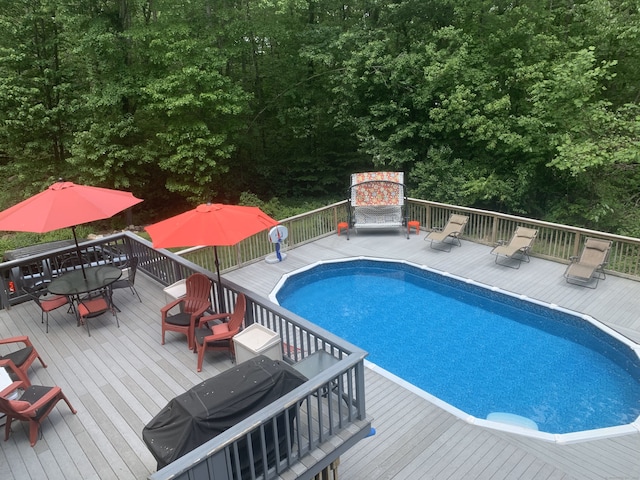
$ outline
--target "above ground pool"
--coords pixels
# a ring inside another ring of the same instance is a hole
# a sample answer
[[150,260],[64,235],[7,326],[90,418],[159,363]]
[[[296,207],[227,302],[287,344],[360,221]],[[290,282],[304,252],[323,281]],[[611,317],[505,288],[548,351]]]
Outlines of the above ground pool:
[[319,264],[283,277],[271,297],[285,308],[368,351],[370,362],[476,419],[490,420],[552,434],[567,434],[632,424],[640,413],[640,364],[634,343],[589,317],[404,262],[390,262],[373,259],[359,259]]

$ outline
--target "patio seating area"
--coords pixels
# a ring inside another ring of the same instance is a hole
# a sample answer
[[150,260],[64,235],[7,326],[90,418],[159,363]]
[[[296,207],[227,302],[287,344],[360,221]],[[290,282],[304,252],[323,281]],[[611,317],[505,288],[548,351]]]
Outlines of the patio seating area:
[[[158,268],[160,259],[168,269],[194,269],[192,264],[179,266],[159,253],[156,259],[145,244],[133,247],[145,253],[147,265],[138,271],[136,289],[142,301],[133,295],[119,295],[119,328],[108,315],[92,318],[91,337],[79,326],[74,312],[61,309],[52,312],[49,319],[49,333],[39,317],[40,307],[28,297],[8,309],[0,310],[0,339],[14,336],[12,332],[22,332],[30,338],[48,365],[48,369],[32,367],[28,374],[33,384],[60,386],[78,413],[72,416],[55,407],[42,425],[42,435],[34,448],[29,447],[29,436],[21,422],[13,421],[13,433],[7,442],[0,442],[0,478],[168,478],[166,473],[156,472],[157,465],[141,438],[142,429],[167,402],[199,383],[229,369],[233,364],[228,352],[207,351],[200,374],[196,372],[198,356],[189,347],[182,332],[167,331],[162,345],[161,309],[172,300],[164,290],[165,286],[149,277],[149,262]],[[318,444],[318,438],[332,441],[332,447],[326,453],[345,448],[369,431],[370,419],[361,418],[358,411],[364,412],[361,401],[354,399],[364,393],[362,380],[355,383],[356,375],[351,368],[362,369],[362,353],[346,359],[346,351],[330,338],[307,334],[305,338],[314,338],[312,346],[291,337],[294,359],[309,354],[319,348],[331,348],[334,354],[343,359],[336,375],[340,375],[340,394],[348,394],[355,402],[348,407],[337,405],[333,407],[323,398],[323,408],[313,400],[313,391],[296,393],[296,415],[300,415],[300,432],[278,471],[283,471],[287,464],[309,455]],[[299,472],[316,471],[316,463],[308,462]],[[252,316],[261,307],[252,300]],[[207,293],[212,289],[207,278]],[[262,420],[270,422],[268,414]],[[257,478],[251,472],[247,478]],[[261,437],[252,435],[254,442]],[[323,455],[313,457],[321,461]],[[313,425],[306,426],[313,419]]]
[[[13,433],[7,442],[0,441],[0,478],[93,478],[144,479],[156,470],[156,462],[142,440],[142,429],[169,401],[200,382],[232,367],[228,352],[207,352],[203,359],[202,372],[196,372],[197,356],[188,349],[183,335],[167,331],[165,345],[161,345],[160,309],[169,302],[161,285],[139,269],[136,285],[142,303],[132,294],[118,296],[120,329],[108,315],[95,318],[90,337],[76,325],[75,317],[62,308],[51,312],[49,334],[41,322],[39,306],[30,301],[0,311],[0,338],[27,334],[49,367],[45,369],[36,361],[28,372],[34,384],[60,386],[78,413],[74,415],[60,403],[42,424],[42,436],[32,449],[26,426],[14,421]],[[473,478],[571,479],[636,478],[640,475],[640,462],[636,456],[640,435],[615,437],[592,442],[559,445],[473,425],[449,413],[411,386],[370,364],[365,370],[367,413],[378,433],[357,443],[340,457],[339,476],[350,479]],[[407,240],[403,232],[366,232],[347,238],[333,234],[289,251],[285,261],[273,264],[260,261],[224,274],[224,279],[266,298],[283,274],[320,260],[356,256],[399,258],[590,314],[628,336],[640,340],[640,321],[636,314],[640,283],[611,275],[595,291],[566,283],[563,274],[566,265],[533,257],[525,270],[506,269],[494,263],[488,246],[462,240],[462,247],[450,254],[426,247],[421,235]],[[297,478],[293,471],[280,478]]]
[[[63,307],[50,312],[49,334],[41,320],[42,313],[36,302],[28,301],[0,311],[0,338],[28,334],[49,367],[43,369],[37,361],[28,371],[35,384],[60,386],[79,413],[75,415],[57,406],[42,424],[42,436],[32,449],[25,426],[15,421],[10,439],[0,443],[0,477],[14,478],[155,478],[156,463],[141,439],[142,428],[168,401],[205,379],[229,369],[233,365],[228,351],[212,351],[203,357],[202,372],[196,372],[197,356],[188,349],[183,335],[168,331],[165,345],[161,344],[161,308],[173,300],[162,290],[193,271],[176,264],[174,255],[159,254],[143,244],[134,246],[132,253],[142,259],[135,284],[141,301],[133,294],[118,294],[119,329],[108,314],[92,319],[91,338],[76,324],[75,317]],[[427,229],[407,239],[404,231],[372,231],[337,236],[341,204],[287,221],[296,248],[285,248],[284,262],[245,259],[235,268],[230,268],[246,247],[219,250],[226,290],[247,292],[249,316],[272,304],[266,299],[283,274],[322,260],[351,257],[369,257],[401,259],[591,315],[635,341],[640,341],[640,320],[637,315],[640,282],[612,274],[594,290],[567,283],[563,274],[567,265],[539,257],[565,259],[572,253],[567,245],[550,243],[549,238],[575,238],[548,234],[566,227],[532,222],[541,231],[546,242],[536,241],[530,263],[518,270],[496,265],[490,252],[496,238],[508,238],[515,218],[498,219],[499,214],[458,208],[471,219],[460,247],[449,253],[425,247],[424,237],[433,225],[445,224],[453,211],[447,206],[414,201],[410,215]],[[370,363],[364,371],[366,412],[378,434],[351,445],[339,459],[340,476],[351,479],[472,478],[576,479],[639,478],[640,462],[637,458],[639,435],[629,435],[561,445],[482,427],[455,416],[436,400]],[[616,268],[634,275],[631,251],[636,240],[617,236],[612,252]],[[251,255],[267,255],[273,248],[262,234],[245,242]],[[85,249],[105,249],[118,255],[128,243],[126,236],[103,246],[97,241],[87,243]],[[215,266],[199,251],[189,251],[186,256],[209,270],[213,281]],[[307,478],[296,467],[276,478]],[[31,278],[38,278],[37,264],[28,267]],[[289,344],[289,354],[300,347]],[[359,427],[355,422],[347,430]],[[341,439],[332,436],[332,444]]]

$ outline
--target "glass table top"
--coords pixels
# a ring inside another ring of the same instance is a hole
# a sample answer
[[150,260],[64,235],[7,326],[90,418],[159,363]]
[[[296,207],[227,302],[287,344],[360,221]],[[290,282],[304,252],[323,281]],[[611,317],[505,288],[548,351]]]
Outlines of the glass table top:
[[52,280],[48,287],[50,293],[61,295],[76,295],[93,291],[109,286],[121,277],[122,272],[119,268],[105,265],[105,266],[84,267],[84,270],[78,269],[64,274]]

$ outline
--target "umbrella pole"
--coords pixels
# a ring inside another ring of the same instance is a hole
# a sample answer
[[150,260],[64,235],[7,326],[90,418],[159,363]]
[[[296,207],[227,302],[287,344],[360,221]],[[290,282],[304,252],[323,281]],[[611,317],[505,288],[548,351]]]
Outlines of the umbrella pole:
[[86,281],[86,273],[84,268],[84,264],[80,248],[78,242],[76,232],[76,226],[71,226],[72,230],[75,244],[78,257],[78,259],[80,262],[83,277]]
[[217,294],[218,306],[218,312],[220,313],[224,312],[225,306],[223,291],[221,280],[221,278],[217,248],[218,247],[214,246],[214,253],[216,270],[217,274],[218,284]]

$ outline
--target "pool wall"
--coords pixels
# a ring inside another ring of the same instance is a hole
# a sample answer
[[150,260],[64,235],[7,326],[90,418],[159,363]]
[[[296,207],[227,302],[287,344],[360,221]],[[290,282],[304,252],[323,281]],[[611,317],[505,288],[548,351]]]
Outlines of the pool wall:
[[[589,333],[600,340],[604,341],[623,357],[631,361],[636,374],[640,379],[640,369],[638,361],[640,357],[640,346],[618,332],[590,316],[561,307],[555,304],[551,304],[495,287],[479,283],[473,280],[402,260],[393,260],[370,257],[350,257],[348,258],[320,261],[283,275],[270,294],[268,299],[279,305],[277,295],[290,277],[326,264],[348,263],[354,261],[367,261],[399,264],[413,270],[418,269],[431,275],[437,275],[438,280],[450,286],[457,287],[462,283],[474,294],[501,302],[510,299],[520,308],[536,313],[544,309],[545,313],[556,312],[562,316],[564,321],[571,319],[582,326],[586,323],[590,326]],[[640,419],[625,425],[561,434],[551,434],[510,424],[497,422],[475,417],[404,380],[381,367],[365,360],[367,367],[470,424],[534,438],[560,444],[568,444],[640,433]]]

